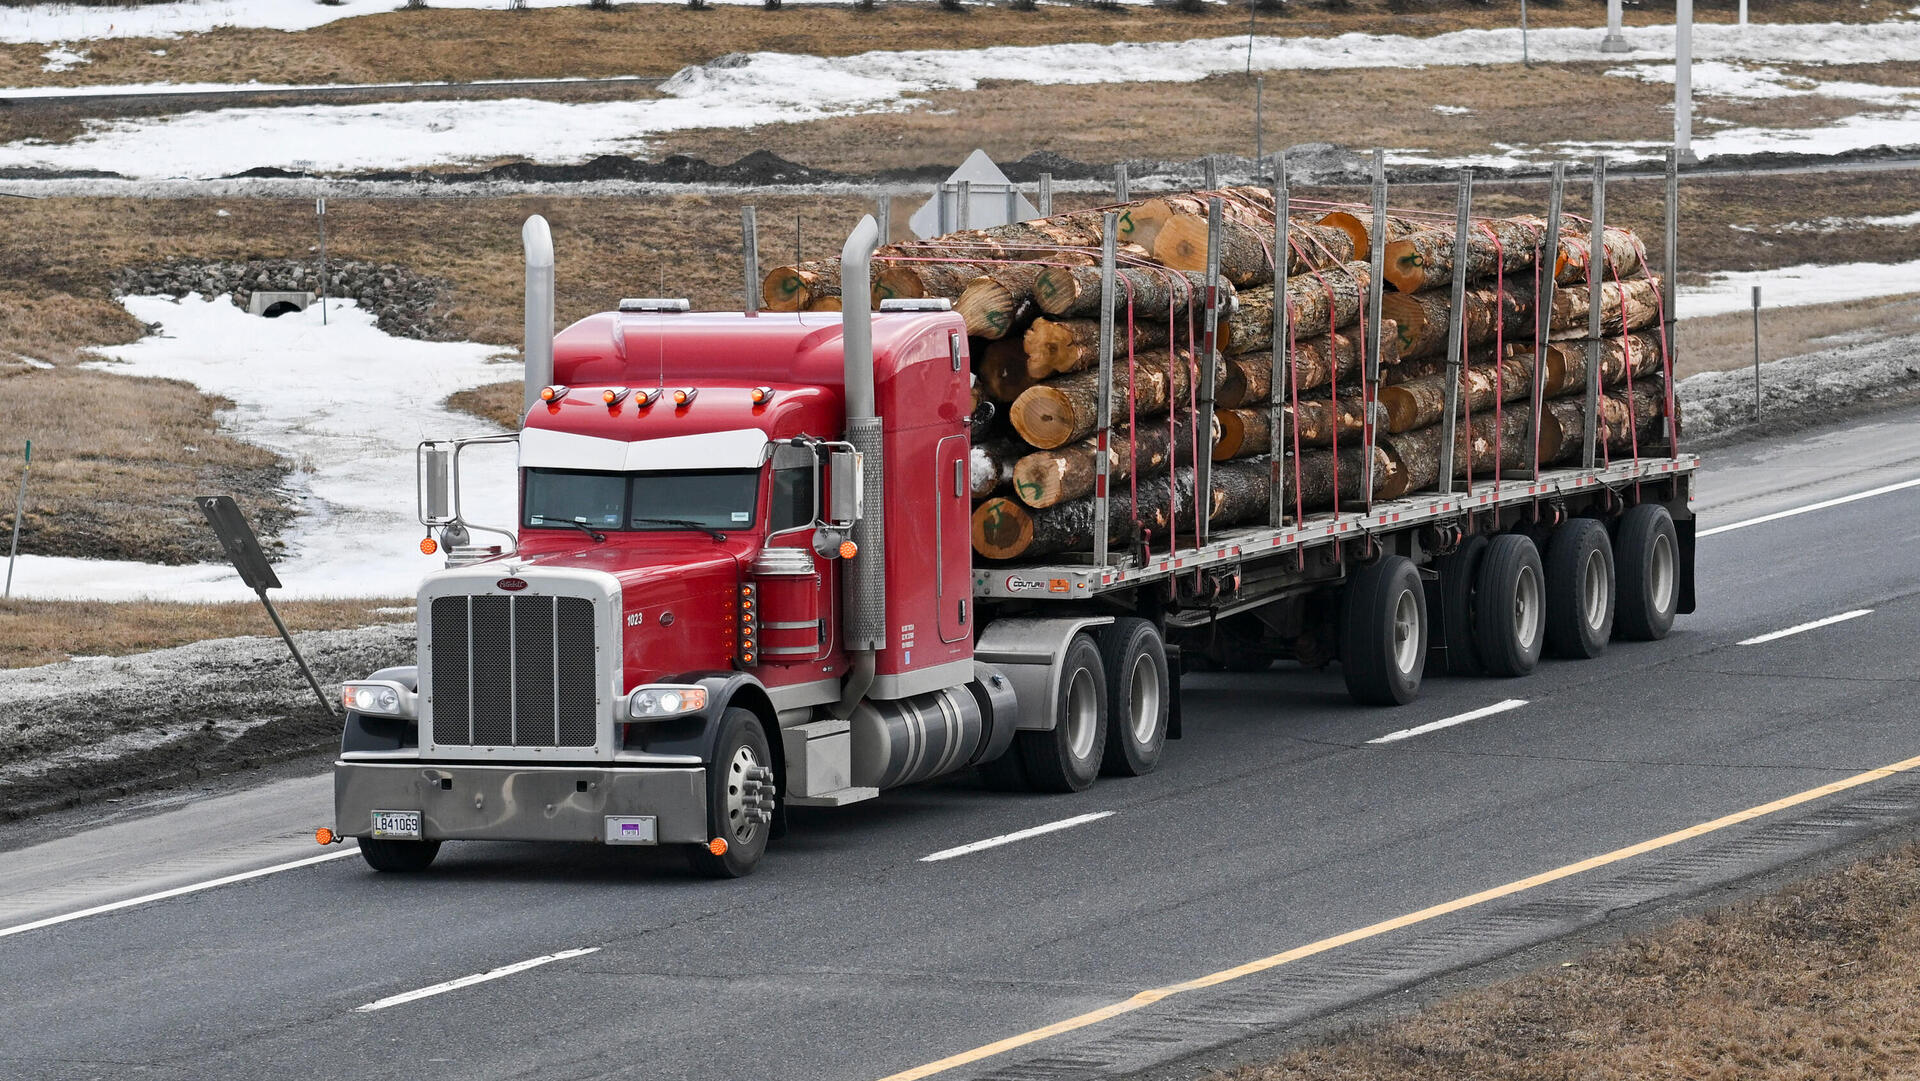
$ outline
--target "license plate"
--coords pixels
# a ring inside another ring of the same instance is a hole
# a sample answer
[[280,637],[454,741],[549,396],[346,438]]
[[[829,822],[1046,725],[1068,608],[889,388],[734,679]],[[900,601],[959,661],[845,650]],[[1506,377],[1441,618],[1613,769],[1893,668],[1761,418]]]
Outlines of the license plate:
[[421,839],[421,812],[416,810],[400,811],[387,811],[377,810],[372,812],[372,837],[386,839]]
[[657,843],[656,816],[605,816],[605,843],[612,845],[622,844],[633,845],[652,845]]

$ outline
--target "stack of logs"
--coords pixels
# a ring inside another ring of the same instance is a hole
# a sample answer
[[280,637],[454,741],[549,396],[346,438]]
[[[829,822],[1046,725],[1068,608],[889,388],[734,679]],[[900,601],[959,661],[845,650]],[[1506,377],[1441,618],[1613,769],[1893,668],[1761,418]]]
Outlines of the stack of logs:
[[[1259,187],[1151,198],[1119,207],[1116,293],[1103,296],[1099,260],[1104,211],[1086,211],[882,247],[875,257],[872,299],[943,297],[966,322],[974,364],[973,539],[977,553],[991,559],[1027,558],[1093,548],[1101,313],[1114,311],[1115,339],[1107,461],[1111,482],[1109,543],[1160,550],[1192,541],[1200,512],[1216,527],[1267,519],[1273,403],[1277,391],[1285,438],[1280,473],[1288,512],[1361,503],[1366,496],[1361,372],[1371,251],[1368,220],[1345,211],[1290,223],[1286,271],[1277,284],[1271,253],[1275,212],[1271,192]],[[1537,218],[1476,221],[1468,247],[1463,315],[1469,362],[1462,370],[1455,471],[1478,480],[1532,471],[1530,394],[1535,366],[1535,264],[1547,227]],[[1454,250],[1454,227],[1388,218],[1372,480],[1374,498],[1394,498],[1435,486],[1439,472]],[[1600,435],[1607,452],[1642,450],[1663,438],[1666,400],[1658,326],[1660,281],[1644,272],[1642,247],[1629,230],[1606,230]],[[1539,433],[1539,463],[1563,462],[1581,451],[1587,355],[1587,240],[1570,229],[1560,239]],[[773,268],[762,286],[768,309],[781,311],[840,309],[838,262],[830,260]],[[1221,274],[1213,412],[1200,426],[1209,198],[1223,199]],[[1283,386],[1273,387],[1275,296],[1291,305],[1291,340],[1278,344]],[[1210,456],[1210,492],[1195,492],[1194,461]]]

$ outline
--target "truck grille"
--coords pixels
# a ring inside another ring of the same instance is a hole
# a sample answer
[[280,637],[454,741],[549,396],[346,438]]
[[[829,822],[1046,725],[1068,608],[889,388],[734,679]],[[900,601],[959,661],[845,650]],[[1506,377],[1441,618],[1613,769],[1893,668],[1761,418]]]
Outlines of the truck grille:
[[596,743],[597,719],[594,603],[581,597],[490,596],[441,596],[431,602],[431,682],[433,739],[436,744],[493,747],[591,747]]

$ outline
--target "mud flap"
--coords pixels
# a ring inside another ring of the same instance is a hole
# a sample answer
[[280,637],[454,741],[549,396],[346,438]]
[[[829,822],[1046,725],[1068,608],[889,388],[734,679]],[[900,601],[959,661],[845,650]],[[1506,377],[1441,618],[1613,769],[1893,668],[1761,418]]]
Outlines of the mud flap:
[[1695,573],[1696,531],[1697,519],[1689,517],[1674,522],[1679,549],[1679,573],[1677,613],[1690,614],[1696,611]]
[[1167,738],[1173,741],[1182,738],[1182,698],[1180,687],[1183,665],[1181,648],[1168,643],[1164,647],[1167,661],[1170,697]]

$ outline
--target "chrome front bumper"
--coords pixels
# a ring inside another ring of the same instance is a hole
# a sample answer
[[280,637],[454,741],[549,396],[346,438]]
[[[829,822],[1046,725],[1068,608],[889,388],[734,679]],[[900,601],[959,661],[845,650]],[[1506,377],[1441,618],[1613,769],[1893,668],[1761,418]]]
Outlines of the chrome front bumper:
[[706,772],[704,768],[625,768],[507,766],[339,761],[335,763],[335,824],[340,836],[370,836],[374,810],[419,810],[423,836],[427,840],[482,839],[495,840],[604,842],[607,816],[655,818],[658,843],[707,843]]

